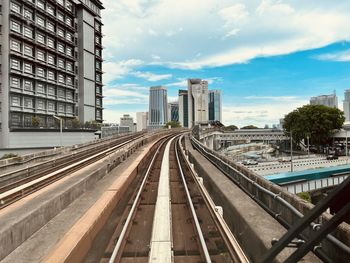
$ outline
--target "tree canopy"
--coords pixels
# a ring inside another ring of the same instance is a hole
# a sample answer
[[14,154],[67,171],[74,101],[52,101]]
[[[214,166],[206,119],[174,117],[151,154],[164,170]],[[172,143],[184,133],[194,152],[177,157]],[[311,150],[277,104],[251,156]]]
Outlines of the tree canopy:
[[258,127],[253,125],[247,125],[249,126],[245,126],[240,129],[258,129]]
[[177,121],[169,121],[171,122],[167,122],[164,127],[167,128],[168,128],[168,127],[170,124],[171,128],[177,128],[181,127],[181,124]]
[[292,132],[293,139],[298,142],[310,135],[311,142],[318,145],[327,143],[327,142],[336,130],[339,130],[342,126],[345,120],[344,113],[337,108],[329,107],[322,105],[303,105],[305,106],[296,109],[285,116],[283,126],[286,132],[288,133]]
[[230,126],[225,126],[224,129],[225,130],[229,131],[233,131],[238,129],[238,127],[234,125],[228,125]]

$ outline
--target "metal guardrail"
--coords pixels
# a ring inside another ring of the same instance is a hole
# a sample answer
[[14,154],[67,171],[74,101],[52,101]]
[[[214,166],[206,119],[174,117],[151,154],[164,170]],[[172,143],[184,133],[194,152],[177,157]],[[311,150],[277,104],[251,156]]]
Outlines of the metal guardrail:
[[[220,158],[211,150],[202,145],[198,140],[191,136],[192,143],[195,148],[224,173],[233,181],[247,194],[262,207],[282,224],[287,228],[291,228],[292,222],[288,222],[287,215],[288,212],[293,219],[293,223],[304,216],[304,215],[284,199],[280,197],[280,193],[277,194],[265,188],[224,161]],[[350,248],[345,244],[333,236],[329,234],[326,238],[332,245],[336,247],[345,255],[350,255]],[[333,262],[325,253],[321,246],[314,246],[314,253],[324,261],[327,262]],[[307,234],[317,230],[316,223],[311,223],[308,229]],[[304,234],[301,236],[304,240],[310,238]]]

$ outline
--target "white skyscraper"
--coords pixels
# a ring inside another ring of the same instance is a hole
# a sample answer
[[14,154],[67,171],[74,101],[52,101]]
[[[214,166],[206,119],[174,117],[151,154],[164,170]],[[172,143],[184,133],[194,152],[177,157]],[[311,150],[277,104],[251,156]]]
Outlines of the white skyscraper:
[[162,86],[156,86],[150,88],[149,107],[149,127],[155,129],[163,127],[166,123],[168,119],[168,115],[167,106],[168,105],[167,98],[167,88]]
[[322,95],[315,97],[311,97],[310,100],[310,104],[313,105],[324,105],[330,107],[338,108],[338,99],[335,92],[333,94],[327,95]]
[[149,112],[137,112],[136,115],[137,131],[141,131],[145,129],[147,129],[148,113]]
[[190,128],[199,123],[204,122],[208,122],[208,116],[209,118],[208,109],[208,82],[204,80],[198,79],[189,79],[188,82],[188,123]]
[[125,126],[129,127],[129,131],[132,132],[134,131],[134,125],[133,118],[128,114],[124,114],[123,117],[120,118],[120,126]]
[[350,89],[348,90],[346,90],[344,94],[343,109],[346,120],[346,122],[349,122],[350,120]]

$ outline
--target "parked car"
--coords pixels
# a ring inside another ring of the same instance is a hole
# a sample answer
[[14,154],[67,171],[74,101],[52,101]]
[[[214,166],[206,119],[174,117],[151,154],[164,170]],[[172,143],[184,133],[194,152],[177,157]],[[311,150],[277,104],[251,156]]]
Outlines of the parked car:
[[247,165],[257,165],[258,163],[258,161],[254,160],[246,160],[242,161],[242,164]]
[[327,155],[326,159],[329,160],[334,160],[338,159],[338,156],[336,155],[331,154]]

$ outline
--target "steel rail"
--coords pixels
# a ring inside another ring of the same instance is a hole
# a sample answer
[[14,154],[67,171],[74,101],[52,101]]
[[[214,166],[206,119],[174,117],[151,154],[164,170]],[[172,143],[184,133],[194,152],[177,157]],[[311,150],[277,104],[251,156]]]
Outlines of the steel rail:
[[200,242],[202,249],[206,262],[212,262],[210,256],[200,225],[195,210],[187,185],[181,163],[178,155],[177,148],[177,143],[175,143],[175,150],[177,162],[181,176],[181,177],[186,194],[187,199],[195,224],[196,229],[199,236]]
[[131,221],[134,216],[138,204],[139,204],[142,191],[143,191],[145,185],[155,161],[162,147],[166,141],[166,139],[164,139],[160,144],[153,156],[153,157],[144,176],[144,177],[138,191],[133,203],[131,209],[128,214],[127,218],[124,224],[123,228],[116,244],[114,248],[110,260],[109,258],[109,263],[114,263],[120,253],[120,250],[126,234],[129,228],[130,224]]
[[45,175],[39,178],[37,178],[32,181],[25,183],[0,194],[0,209],[1,209],[30,194],[58,180],[68,174],[73,172],[101,159],[112,152],[124,146],[133,141],[134,140],[130,140],[91,156],[60,169],[51,173]]
[[[217,160],[226,166],[234,171],[244,180],[260,190],[265,193],[271,196],[276,200],[286,207],[295,215],[300,218],[304,215],[300,212],[293,206],[285,200],[278,195],[280,194],[276,194],[269,190],[263,187],[254,181],[219,158],[206,150],[201,144],[198,140],[192,137],[191,140],[194,142],[195,148],[199,149],[206,154]],[[207,157],[208,160],[210,161],[229,178],[237,184],[241,189],[266,210],[266,211],[275,216],[278,221],[280,219],[277,213],[276,213],[269,208],[246,189],[242,185],[240,181],[230,175],[211,160]],[[326,239],[338,247],[346,253],[350,255],[350,248],[345,244],[330,234],[326,235]],[[322,258],[326,258],[323,252],[318,249],[320,247],[315,247],[314,253]],[[317,230],[317,227],[313,227],[317,224],[311,222],[311,226],[313,230]]]
[[181,146],[181,140],[184,140],[182,135],[179,141],[180,149],[183,159],[186,163],[187,167],[190,169],[192,177],[193,177],[196,184],[199,189],[211,215],[224,240],[227,247],[232,258],[237,262],[248,263],[249,261],[244,252],[223,218],[219,213],[215,211],[215,205],[212,199],[203,184],[199,181],[199,177],[195,173],[188,160],[185,156],[184,150]]

